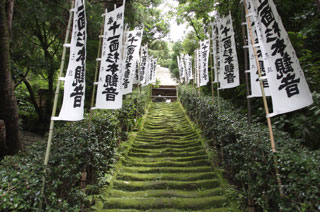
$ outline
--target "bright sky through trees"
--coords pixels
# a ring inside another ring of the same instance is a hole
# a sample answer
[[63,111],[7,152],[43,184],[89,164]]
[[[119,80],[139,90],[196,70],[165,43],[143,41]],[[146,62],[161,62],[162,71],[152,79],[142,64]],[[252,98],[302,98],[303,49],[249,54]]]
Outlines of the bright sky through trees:
[[[169,36],[164,39],[166,40],[175,42],[182,39],[187,33],[185,33],[189,31],[192,29],[188,27],[186,23],[179,25],[177,24],[175,16],[166,16],[166,17],[170,19],[170,31]],[[162,10],[162,14],[165,16],[169,11],[175,11],[175,9],[178,5],[179,4],[178,1],[174,0],[164,0],[164,1],[158,8]]]

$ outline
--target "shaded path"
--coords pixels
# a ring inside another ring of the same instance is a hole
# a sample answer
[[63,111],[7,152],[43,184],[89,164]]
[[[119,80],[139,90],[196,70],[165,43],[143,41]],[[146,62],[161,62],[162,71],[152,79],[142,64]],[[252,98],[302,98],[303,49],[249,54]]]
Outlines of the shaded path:
[[129,212],[148,211],[171,212],[194,211],[208,211],[217,212],[228,211],[228,208],[223,208],[226,204],[226,198],[222,195],[223,193],[216,175],[212,168],[208,163],[207,156],[196,133],[192,129],[183,112],[177,103],[166,104],[162,103],[152,105],[143,129],[136,137],[127,155],[118,166],[116,175],[111,183],[110,187],[106,189],[103,202],[100,202],[101,211],[124,211]]

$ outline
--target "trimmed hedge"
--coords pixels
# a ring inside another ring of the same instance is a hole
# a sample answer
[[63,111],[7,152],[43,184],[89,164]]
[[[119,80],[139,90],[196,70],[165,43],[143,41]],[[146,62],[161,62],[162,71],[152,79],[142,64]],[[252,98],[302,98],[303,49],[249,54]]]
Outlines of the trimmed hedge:
[[[80,211],[87,195],[91,195],[93,191],[98,191],[99,183],[99,178],[103,177],[113,165],[116,159],[116,150],[120,142],[127,138],[127,129],[133,129],[136,125],[136,116],[141,117],[144,113],[148,99],[147,95],[141,95],[137,98],[135,94],[129,99],[125,100],[122,110],[95,111],[90,132],[88,130],[88,114],[84,121],[80,122],[57,122],[49,163],[46,181],[45,198],[46,196],[44,211]],[[41,179],[43,175],[43,160],[46,147],[46,143],[37,142],[24,151],[14,156],[6,156],[0,163],[0,211],[35,211],[39,208],[40,192],[42,183]],[[81,173],[85,170],[87,173],[87,182],[92,184],[90,191],[80,190],[80,183]]]
[[[182,87],[179,91],[180,100],[192,120],[196,122],[210,142],[210,146],[214,148],[219,154],[220,162],[227,172],[230,179],[242,188],[243,205],[247,202],[247,198],[254,199],[258,211],[281,211],[285,212],[302,211],[309,212],[320,211],[320,151],[311,151],[301,145],[299,140],[290,138],[288,134],[275,129],[274,130],[277,151],[276,155],[272,153],[269,138],[268,130],[266,126],[260,123],[254,123],[249,127],[245,116],[228,101],[221,99],[221,111],[219,114],[217,104],[212,104],[211,97],[198,97],[196,93],[192,90]],[[285,197],[281,199],[276,179],[274,158],[277,162],[283,186],[282,187]]]

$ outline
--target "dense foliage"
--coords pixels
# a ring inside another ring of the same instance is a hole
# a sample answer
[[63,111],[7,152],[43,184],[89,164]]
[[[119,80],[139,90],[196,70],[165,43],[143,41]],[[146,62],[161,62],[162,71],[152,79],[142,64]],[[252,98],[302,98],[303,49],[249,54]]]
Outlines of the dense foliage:
[[[283,212],[302,211],[306,211],[311,212],[319,210],[320,177],[320,151],[311,151],[302,146],[299,140],[291,138],[287,133],[274,129],[276,144],[278,152],[274,155],[271,150],[268,131],[265,125],[258,123],[254,123],[249,127],[246,117],[228,101],[221,99],[221,112],[219,112],[217,104],[212,104],[210,97],[198,97],[194,91],[186,89],[180,89],[179,97],[188,114],[192,120],[196,122],[203,131],[204,135],[210,140],[210,144],[220,155],[221,163],[227,171],[227,176],[242,188],[244,204],[247,198],[251,198],[255,201],[258,211],[279,211],[280,208]],[[285,197],[281,199],[275,175],[275,167],[279,169],[282,182],[282,187]],[[278,163],[275,165],[274,158]]]
[[[319,5],[318,1],[302,0],[297,1],[283,0],[274,0],[285,27],[299,59],[311,91],[313,94],[315,104],[311,107],[298,111],[273,118],[275,124],[278,129],[288,132],[292,136],[301,140],[303,144],[311,149],[320,149],[320,139],[318,133],[320,126],[320,120],[317,116],[320,114],[319,95],[320,91],[319,86],[320,79],[319,75],[320,51],[318,43],[320,31],[320,20]],[[240,80],[241,84],[238,88],[221,90],[221,95],[225,98],[230,100],[245,113],[248,113],[247,106],[247,93],[246,91],[244,67],[245,62],[242,45],[244,47],[242,31],[242,9],[243,5],[240,0],[206,0],[202,1],[198,0],[179,0],[179,5],[177,9],[178,20],[181,22],[187,22],[195,30],[187,36],[182,45],[177,43],[176,46],[180,46],[180,52],[192,54],[198,45],[193,45],[194,41],[203,40],[205,36],[203,32],[207,31],[208,24],[216,18],[216,14],[222,17],[229,14],[229,10],[233,16],[233,21],[240,72]],[[251,103],[251,112],[254,119],[265,122],[262,100],[259,98],[250,99]],[[178,78],[176,60],[176,58],[171,66],[173,74]],[[201,88],[202,92],[208,94],[211,90],[209,85]]]
[[[93,118],[90,132],[88,129],[88,116],[83,122],[72,122],[60,123],[55,132],[46,182],[45,193],[45,211],[79,211],[84,204],[84,200],[86,195],[98,190],[99,184],[99,178],[103,177],[108,170],[112,167],[116,158],[116,153],[119,143],[127,138],[127,130],[136,128],[138,121],[144,112],[148,99],[146,94],[139,97],[135,95],[127,99],[121,110],[113,110],[95,112]],[[43,172],[43,158],[45,151],[46,143],[37,142],[24,151],[14,156],[6,157],[0,163],[0,211],[34,211],[38,208]],[[79,188],[81,175],[85,170],[87,173],[87,183],[94,184],[87,190],[82,190]]]

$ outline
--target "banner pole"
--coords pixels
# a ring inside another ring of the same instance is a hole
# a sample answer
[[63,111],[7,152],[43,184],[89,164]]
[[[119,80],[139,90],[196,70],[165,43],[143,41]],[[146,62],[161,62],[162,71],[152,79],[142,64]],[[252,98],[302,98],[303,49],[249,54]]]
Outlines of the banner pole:
[[[212,45],[211,43],[212,48],[211,48],[212,50],[211,55],[209,50],[209,56],[211,61],[210,66],[211,64],[211,85],[212,99],[212,103],[213,105],[215,101],[214,100],[214,82],[213,78],[214,76],[213,71],[214,73],[213,62],[213,54],[214,48],[213,50],[214,44],[213,46],[214,42],[212,38],[213,36],[211,33],[211,38],[209,38],[212,42],[211,41]],[[212,33],[212,30],[211,31]]]
[[[220,96],[219,83],[219,78],[220,70],[217,69],[221,67],[218,67],[219,62],[218,60],[218,56],[217,54],[215,58],[216,62],[217,78],[217,93],[218,99],[217,97],[218,107],[218,111],[221,112],[220,100]],[[221,51],[221,50],[219,47],[220,51]],[[220,46],[220,41],[219,44]],[[216,47],[217,49],[217,44]]]
[[[96,88],[97,87],[96,83],[98,79],[98,72],[100,67],[100,63],[101,61],[97,59],[96,62],[96,66],[94,78],[93,89],[92,93],[91,102],[89,118],[88,126],[88,130],[90,133],[92,118],[93,114],[93,110],[95,98]],[[99,37],[99,43],[97,55],[97,58],[101,58],[101,51],[103,39],[104,26],[105,18],[104,19],[105,14],[102,15],[103,19],[101,26]],[[107,13],[107,9],[106,12],[104,13]]]
[[[63,48],[63,52],[62,54],[58,80],[57,81],[57,85],[54,98],[53,109],[52,111],[50,125],[49,130],[49,134],[48,138],[47,145],[44,162],[44,172],[42,178],[42,183],[39,207],[38,211],[42,212],[43,202],[45,196],[44,192],[47,172],[48,164],[50,153],[52,143],[54,126],[54,120],[51,119],[56,116],[57,107],[59,94],[61,83],[59,79],[62,76],[64,68],[66,55],[67,48],[68,47],[64,45]],[[71,23],[72,21],[75,4],[75,0],[72,0],[72,3],[71,8],[69,12],[69,17],[66,34],[64,44],[66,44],[68,42],[71,30]]]
[[[261,77],[262,77],[262,73],[258,58],[257,50],[255,46],[255,42],[253,38],[253,32],[251,22],[249,17],[247,17],[247,23],[249,31],[251,44],[252,45],[255,58],[257,66],[259,78],[260,85],[263,99],[264,106],[266,114],[269,132],[272,151],[273,153],[277,153],[276,149],[273,132],[272,127],[271,119],[269,116],[269,110],[267,100],[264,89],[263,83]],[[284,196],[282,188],[282,184],[279,172],[278,165],[276,158],[274,156],[274,160],[276,175],[276,177],[279,189],[280,196],[282,197]],[[247,6],[247,0],[244,0],[244,5],[246,17],[249,14]]]
[[[247,97],[250,95],[249,80],[249,73],[245,72],[248,70],[249,70],[248,57],[248,48],[243,48],[244,53],[245,67],[244,66],[245,74],[245,79],[246,85]],[[242,29],[243,41],[244,45],[245,45],[247,41],[246,38],[246,27],[244,24],[246,20],[245,19],[246,14],[245,13],[244,7],[242,7],[241,11]],[[247,103],[248,117],[248,124],[250,128],[251,126],[252,121],[251,112],[251,102],[250,98],[247,98]]]

